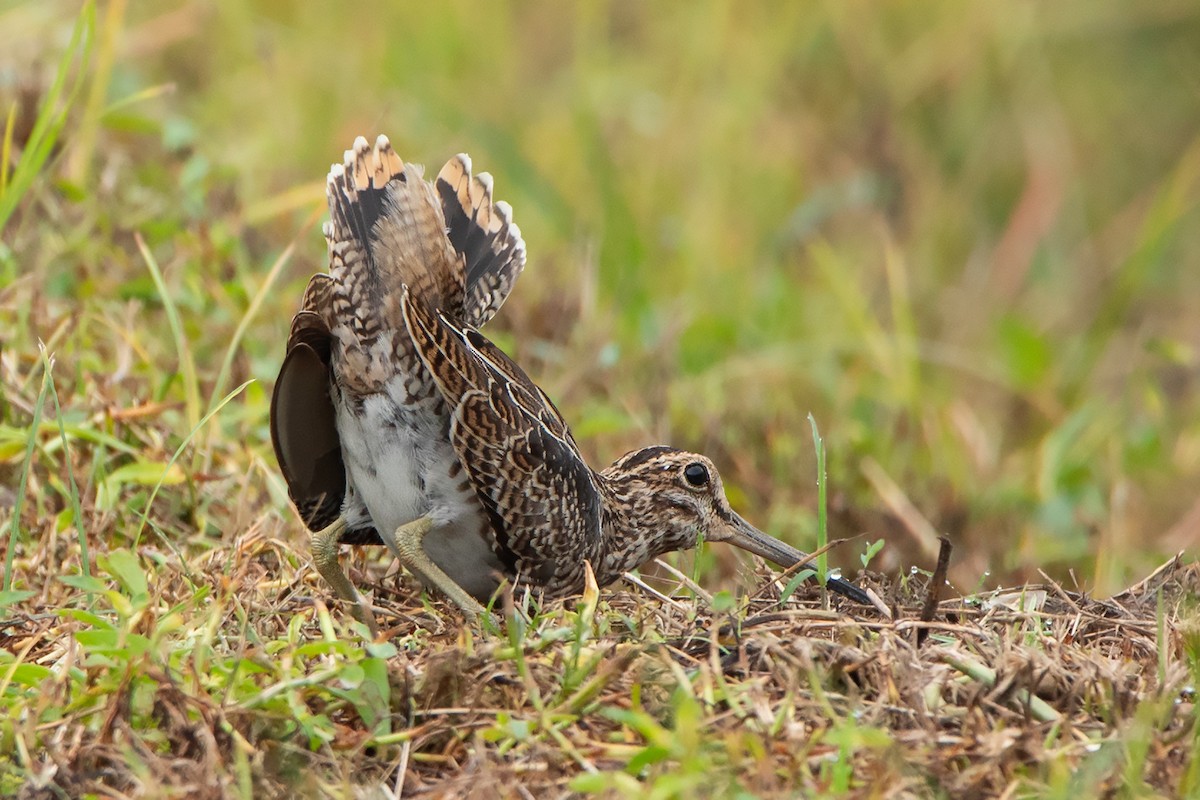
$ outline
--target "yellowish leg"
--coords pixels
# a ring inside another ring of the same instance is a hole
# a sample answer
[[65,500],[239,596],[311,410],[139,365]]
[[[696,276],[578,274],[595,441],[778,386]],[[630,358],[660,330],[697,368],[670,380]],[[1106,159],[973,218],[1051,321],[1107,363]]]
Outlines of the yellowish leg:
[[420,578],[428,585],[438,589],[460,608],[468,618],[475,619],[486,612],[484,607],[430,559],[423,546],[423,539],[432,528],[432,521],[427,517],[421,517],[398,528],[395,534],[397,553],[404,566]]
[[314,564],[319,572],[340,598],[351,603],[356,617],[368,627],[372,637],[376,637],[379,631],[374,616],[340,567],[338,556],[340,538],[346,527],[346,521],[340,517],[326,528],[312,534],[311,543]]

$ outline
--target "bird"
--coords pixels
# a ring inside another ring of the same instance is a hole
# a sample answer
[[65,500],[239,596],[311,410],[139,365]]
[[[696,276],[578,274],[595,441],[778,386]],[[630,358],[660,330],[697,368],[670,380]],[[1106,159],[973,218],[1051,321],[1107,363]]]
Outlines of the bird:
[[[493,200],[493,178],[487,173],[472,174],[471,158],[461,153],[448,161],[432,182],[398,156],[385,135],[372,145],[361,136],[328,173],[326,194],[331,219],[323,225],[330,271],[312,276],[290,329],[284,360],[272,394],[270,434],[290,498],[310,532],[314,566],[373,634],[379,633],[373,615],[337,562],[340,544],[383,544],[426,586],[442,593],[470,618],[477,618],[503,581],[531,587],[548,600],[582,592],[590,570],[601,587],[663,553],[696,547],[700,541],[726,542],[787,568],[809,561],[807,554],[757,529],[731,508],[716,466],[707,456],[661,445],[634,450],[599,471],[588,466],[560,410],[520,366],[479,331],[505,302],[526,262],[525,244],[508,203]],[[838,577],[829,577],[828,588],[858,603],[872,602],[865,590]]]

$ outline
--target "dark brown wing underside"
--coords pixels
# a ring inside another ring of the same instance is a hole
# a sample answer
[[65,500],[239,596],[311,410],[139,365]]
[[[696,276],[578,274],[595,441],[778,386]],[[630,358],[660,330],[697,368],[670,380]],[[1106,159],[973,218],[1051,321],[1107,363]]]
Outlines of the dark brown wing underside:
[[298,342],[288,352],[275,385],[271,409],[271,432],[277,458],[289,489],[289,494],[306,525],[313,530],[319,530],[337,520],[345,490],[345,475],[332,403],[328,398],[328,368],[316,350],[307,343]]
[[[335,410],[329,395],[328,341],[322,345],[315,326],[306,328],[300,324],[293,326],[294,342],[285,359],[272,395],[270,431],[277,459],[288,486],[289,495],[306,526],[314,532],[331,525],[340,516],[345,490],[345,471],[336,424]],[[345,544],[383,544],[375,528],[367,527],[345,531],[340,539]]]

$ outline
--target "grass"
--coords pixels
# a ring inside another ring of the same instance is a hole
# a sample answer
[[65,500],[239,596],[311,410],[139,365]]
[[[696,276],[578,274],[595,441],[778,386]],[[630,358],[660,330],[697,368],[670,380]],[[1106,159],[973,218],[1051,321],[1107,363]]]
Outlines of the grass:
[[[320,3],[11,3],[0,15],[0,529],[4,570],[0,610],[0,795],[348,795],[367,783],[406,793],[650,796],[1188,795],[1200,784],[1192,690],[1198,673],[1194,570],[1185,558],[1144,585],[1138,581],[1197,540],[1200,467],[1200,265],[1197,11],[1189,4],[1063,3],[1009,7],[951,3],[644,6],[444,3],[351,16]],[[460,150],[493,175],[529,242],[530,267],[489,331],[558,401],[594,465],[648,442],[667,441],[712,455],[740,512],[770,532],[811,551],[828,534],[830,569],[868,566],[893,615],[827,611],[808,587],[755,570],[716,544],[576,602],[542,608],[518,596],[504,628],[473,632],[375,553],[357,556],[358,577],[392,615],[388,642],[365,645],[309,567],[306,542],[270,453],[266,409],[289,321],[308,275],[323,268],[321,176],[356,134],[387,133],[404,157],[433,166]],[[918,621],[941,533],[955,542],[949,583],[932,622]]]

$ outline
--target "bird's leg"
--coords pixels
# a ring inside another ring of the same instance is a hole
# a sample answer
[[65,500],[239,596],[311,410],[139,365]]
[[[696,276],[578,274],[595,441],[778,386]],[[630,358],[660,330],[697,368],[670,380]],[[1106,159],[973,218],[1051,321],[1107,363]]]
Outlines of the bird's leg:
[[341,517],[327,527],[312,534],[311,543],[314,564],[319,572],[340,598],[352,603],[355,616],[368,627],[372,637],[376,637],[379,631],[373,614],[342,570],[338,560],[340,538],[346,528],[346,520]]
[[430,559],[423,546],[423,539],[432,528],[432,520],[427,516],[423,516],[398,528],[395,533],[395,541],[398,556],[406,567],[428,585],[438,589],[460,608],[469,619],[476,619],[487,611],[484,607]]

